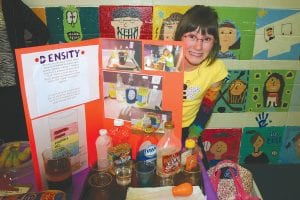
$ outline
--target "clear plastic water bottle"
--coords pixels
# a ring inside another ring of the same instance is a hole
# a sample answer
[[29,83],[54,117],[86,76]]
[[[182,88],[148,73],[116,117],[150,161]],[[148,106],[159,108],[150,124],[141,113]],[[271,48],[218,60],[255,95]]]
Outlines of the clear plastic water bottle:
[[105,129],[100,129],[99,132],[99,136],[96,141],[97,158],[97,162],[98,170],[103,170],[109,168],[110,164],[108,156],[108,150],[111,146],[112,148],[112,141],[111,137],[107,134],[107,130]]

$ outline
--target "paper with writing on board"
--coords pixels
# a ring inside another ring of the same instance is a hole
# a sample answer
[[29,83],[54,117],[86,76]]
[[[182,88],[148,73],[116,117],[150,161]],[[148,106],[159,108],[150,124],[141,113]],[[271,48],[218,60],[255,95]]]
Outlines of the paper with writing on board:
[[28,102],[30,117],[33,118],[68,107],[88,102],[99,98],[99,91],[97,87],[91,87],[99,84],[99,71],[97,59],[90,59],[98,56],[98,45],[93,45],[91,46],[84,46],[72,47],[60,49],[56,49],[25,54],[22,55],[22,60],[24,80]]

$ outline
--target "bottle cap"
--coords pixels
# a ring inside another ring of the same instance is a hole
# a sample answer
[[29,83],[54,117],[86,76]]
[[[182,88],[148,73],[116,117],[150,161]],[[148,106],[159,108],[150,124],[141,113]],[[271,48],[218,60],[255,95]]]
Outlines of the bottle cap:
[[99,132],[100,135],[102,136],[107,134],[107,130],[105,129],[100,129]]
[[124,124],[124,120],[122,119],[115,119],[114,122],[114,126],[123,126]]
[[165,121],[164,127],[167,129],[173,129],[174,127],[174,125],[172,121],[167,121],[166,123]]
[[185,143],[185,147],[190,149],[194,148],[196,144],[195,141],[196,140],[190,139],[186,139]]

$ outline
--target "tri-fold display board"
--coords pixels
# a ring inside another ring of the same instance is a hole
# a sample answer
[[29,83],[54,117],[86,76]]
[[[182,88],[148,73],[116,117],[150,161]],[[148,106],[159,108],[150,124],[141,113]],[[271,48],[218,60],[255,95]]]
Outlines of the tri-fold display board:
[[67,148],[71,153],[72,172],[75,174],[94,164],[96,160],[96,150],[95,143],[100,128],[110,129],[113,125],[113,119],[120,118],[124,119],[138,139],[144,117],[149,117],[158,134],[163,134],[163,122],[171,119],[175,124],[175,136],[181,137],[183,81],[183,69],[182,58],[184,47],[181,42],[169,41],[135,40],[125,40],[102,38],[97,38],[79,42],[58,44],[18,49],[16,51],[17,64],[28,132],[32,153],[32,157],[37,185],[40,190],[44,189],[46,185],[45,173],[42,156],[42,152],[47,148],[56,149],[63,147]]

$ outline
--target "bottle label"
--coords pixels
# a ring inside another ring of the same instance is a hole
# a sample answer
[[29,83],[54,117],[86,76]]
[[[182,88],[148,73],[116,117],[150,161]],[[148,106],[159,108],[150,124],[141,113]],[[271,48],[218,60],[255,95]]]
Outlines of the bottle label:
[[[155,144],[151,144],[149,145],[144,148],[140,149],[138,153],[137,160],[148,161],[152,161],[156,160],[157,154],[157,146]],[[144,142],[141,146],[143,146],[143,144],[149,144],[149,141]]]
[[178,152],[175,153],[170,155],[166,155],[162,157],[162,170],[163,172],[169,174],[167,173],[172,173],[177,171],[180,167],[180,153]]
[[186,158],[186,163],[185,170],[190,171],[191,171],[196,168],[198,163],[197,162],[197,154],[193,154],[191,155]]

